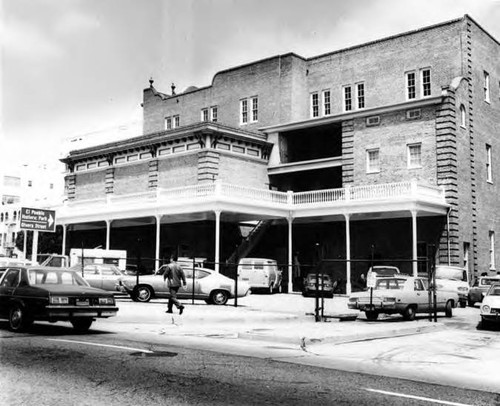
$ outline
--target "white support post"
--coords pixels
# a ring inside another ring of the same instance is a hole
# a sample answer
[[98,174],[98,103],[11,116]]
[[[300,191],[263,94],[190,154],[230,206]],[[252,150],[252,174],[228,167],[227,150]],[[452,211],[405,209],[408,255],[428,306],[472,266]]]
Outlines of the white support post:
[[221,211],[216,209],[215,214],[215,246],[215,268],[214,268],[216,273],[219,273],[220,251],[220,221]]
[[418,276],[417,247],[417,213],[416,209],[411,211],[412,221],[412,248],[413,272],[413,276]]
[[287,217],[288,225],[288,292],[292,292],[293,290],[293,270],[294,272],[293,265],[293,261],[292,232],[293,218],[291,214]]
[[66,241],[67,229],[67,225],[65,224],[62,225],[63,229],[62,244],[62,250],[61,255],[65,255],[66,251]]
[[32,258],[31,258],[33,262],[36,262],[37,260],[38,239],[38,231],[34,230],[36,231],[33,231],[32,251]]
[[350,214],[344,214],[345,219],[346,223],[346,295],[350,295],[352,291],[351,276],[351,253],[350,230]]
[[112,221],[110,220],[106,220],[106,245],[105,245],[107,250],[111,249],[110,248],[110,237],[111,225]]
[[155,215],[156,221],[156,231],[155,252],[155,272],[159,269],[160,257],[160,238],[161,224],[161,220],[162,216],[161,215],[157,215],[156,217]]

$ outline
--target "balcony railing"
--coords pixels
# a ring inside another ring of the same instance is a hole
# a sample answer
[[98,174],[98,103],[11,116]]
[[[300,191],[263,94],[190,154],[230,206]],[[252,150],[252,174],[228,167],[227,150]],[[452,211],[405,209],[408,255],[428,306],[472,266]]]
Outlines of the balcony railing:
[[301,192],[283,192],[247,187],[215,181],[210,183],[138,193],[121,195],[111,195],[107,197],[84,200],[66,201],[65,206],[73,208],[107,205],[125,205],[147,203],[167,205],[171,202],[179,202],[194,203],[219,199],[229,201],[243,201],[247,203],[271,205],[275,207],[290,210],[296,208],[321,206],[327,204],[345,204],[351,201],[374,201],[391,199],[418,198],[423,200],[446,204],[444,192],[441,187],[420,184],[413,181],[374,185],[354,186],[348,186],[344,188],[329,189]]

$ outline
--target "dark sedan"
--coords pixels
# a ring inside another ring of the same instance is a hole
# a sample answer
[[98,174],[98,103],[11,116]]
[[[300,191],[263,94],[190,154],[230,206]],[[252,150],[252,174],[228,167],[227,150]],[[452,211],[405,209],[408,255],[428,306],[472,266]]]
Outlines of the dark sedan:
[[51,322],[64,321],[69,321],[77,331],[84,332],[88,330],[95,318],[108,318],[116,315],[118,310],[112,294],[100,289],[90,287],[86,281],[73,270],[62,268],[36,267],[9,267],[0,278],[0,317],[9,319],[9,328],[14,331],[21,331],[26,329],[36,320],[42,320]]

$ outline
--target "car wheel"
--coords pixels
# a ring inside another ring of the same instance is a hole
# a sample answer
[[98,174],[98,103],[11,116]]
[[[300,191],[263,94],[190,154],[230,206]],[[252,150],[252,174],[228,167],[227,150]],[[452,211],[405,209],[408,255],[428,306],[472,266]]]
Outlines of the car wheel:
[[138,285],[134,290],[134,292],[135,300],[139,302],[149,302],[151,299],[153,295],[153,291],[151,287],[143,285]]
[[411,321],[415,319],[415,309],[413,306],[409,306],[404,310],[403,314],[403,318],[406,320]]
[[378,317],[379,313],[376,311],[365,311],[365,315],[367,319],[368,320],[373,321],[378,319]]
[[448,300],[445,307],[445,313],[446,317],[451,318],[452,316],[453,311],[452,310],[453,307],[452,302],[451,300]]
[[15,305],[11,307],[9,314],[9,329],[16,332],[20,332],[25,330],[31,325],[33,321],[31,317],[27,314],[24,308],[20,305]]
[[227,302],[229,298],[229,294],[225,291],[219,290],[214,290],[210,295],[210,302],[216,305],[225,305]]
[[80,318],[72,319],[71,321],[71,325],[72,323],[74,329],[78,332],[87,332],[92,324],[94,319],[85,317],[86,318]]
[[273,294],[274,290],[274,284],[271,284],[269,287],[269,294]]

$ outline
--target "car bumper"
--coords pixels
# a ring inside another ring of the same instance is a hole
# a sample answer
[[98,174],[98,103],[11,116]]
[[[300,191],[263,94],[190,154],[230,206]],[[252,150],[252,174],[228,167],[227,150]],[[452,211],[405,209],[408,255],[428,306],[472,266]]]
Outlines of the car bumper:
[[118,311],[118,307],[92,307],[56,306],[47,306],[46,309],[45,315],[48,319],[53,320],[64,320],[71,319],[77,317],[82,317],[105,318],[116,316]]

